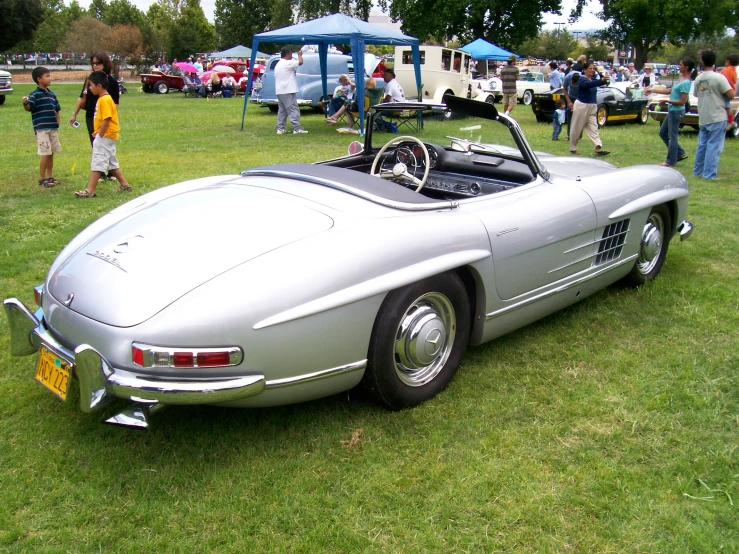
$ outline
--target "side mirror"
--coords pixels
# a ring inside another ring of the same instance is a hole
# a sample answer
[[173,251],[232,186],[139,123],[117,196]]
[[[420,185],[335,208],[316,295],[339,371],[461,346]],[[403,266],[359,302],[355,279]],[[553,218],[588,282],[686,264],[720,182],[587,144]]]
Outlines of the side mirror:
[[353,155],[361,153],[364,151],[364,145],[359,141],[353,141],[349,144],[348,149],[348,153],[349,155]]

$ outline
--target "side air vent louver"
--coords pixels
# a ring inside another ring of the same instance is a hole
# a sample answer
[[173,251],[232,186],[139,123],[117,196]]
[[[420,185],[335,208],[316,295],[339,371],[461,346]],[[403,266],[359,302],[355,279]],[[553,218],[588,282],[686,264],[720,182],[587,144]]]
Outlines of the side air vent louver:
[[606,263],[619,257],[626,242],[626,237],[630,229],[629,224],[630,220],[626,219],[609,225],[604,229],[602,238],[599,244],[598,253],[596,259],[596,265],[600,265]]

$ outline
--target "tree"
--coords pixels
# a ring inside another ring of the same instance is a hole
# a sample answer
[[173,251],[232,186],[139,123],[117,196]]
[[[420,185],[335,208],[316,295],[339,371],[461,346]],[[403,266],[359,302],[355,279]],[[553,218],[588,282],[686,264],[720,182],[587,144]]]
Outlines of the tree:
[[89,15],[96,18],[102,22],[104,22],[107,9],[107,5],[105,0],[91,0],[88,10]]
[[88,16],[84,16],[73,23],[63,42],[63,48],[70,51],[87,53],[88,55],[100,49],[105,45],[106,39],[111,30],[109,27],[95,17]]
[[372,5],[372,0],[301,0],[297,2],[298,20],[307,20],[325,16],[336,13],[340,13],[367,21]]
[[134,5],[127,0],[112,0],[105,11],[104,23],[110,26],[114,26],[118,24],[133,26],[138,28],[143,24],[145,17],[143,13]]
[[520,0],[513,2],[506,0],[379,0],[380,6],[389,13],[393,21],[402,21],[403,31],[424,41],[433,36],[449,39],[455,36],[464,44],[478,38],[482,38],[508,49],[515,49],[527,39],[537,36],[542,23],[542,12],[561,13],[561,0]]
[[529,39],[522,44],[518,51],[521,55],[534,57],[542,59],[563,60],[570,56],[573,51],[577,49],[578,41],[567,31],[552,30],[554,31],[545,31],[536,37]]
[[138,27],[131,25],[116,24],[108,34],[106,44],[108,51],[117,55],[114,62],[114,74],[118,76],[119,70],[120,60],[127,57],[134,58],[138,58],[143,54],[144,44],[142,35]]
[[2,33],[0,33],[0,51],[5,51],[10,49],[18,43],[32,39],[34,32],[43,19],[45,10],[41,0],[0,0],[0,20],[2,23]]
[[61,3],[56,3],[49,5],[47,13],[44,20],[38,27],[35,33],[35,38],[34,43],[36,50],[47,52],[55,52],[60,50],[63,43],[65,36],[74,22],[88,13],[78,4],[77,0],[73,0],[68,7]]
[[220,48],[228,48],[240,44],[250,46],[254,34],[262,32],[269,27],[272,15],[269,3],[258,0],[215,0],[215,27],[218,38],[218,44]]
[[601,40],[599,40],[594,37],[589,35],[587,38],[587,46],[584,51],[589,60],[606,60],[612,49],[605,43]]
[[[704,0],[685,0],[678,2],[667,0],[601,0],[603,10],[597,14],[600,19],[611,22],[606,28],[595,33],[597,37],[615,45],[630,44],[634,47],[636,68],[641,69],[648,59],[649,53],[662,47],[664,43],[682,44],[701,34],[725,29],[726,23],[737,10],[736,0],[712,0],[708,6]],[[577,4],[570,15],[570,23],[581,16],[583,8],[591,0],[578,0]]]
[[193,53],[211,51],[215,46],[215,27],[207,21],[198,0],[186,0],[185,4],[180,7],[180,15],[174,22],[170,31],[169,44],[166,57],[182,59]]

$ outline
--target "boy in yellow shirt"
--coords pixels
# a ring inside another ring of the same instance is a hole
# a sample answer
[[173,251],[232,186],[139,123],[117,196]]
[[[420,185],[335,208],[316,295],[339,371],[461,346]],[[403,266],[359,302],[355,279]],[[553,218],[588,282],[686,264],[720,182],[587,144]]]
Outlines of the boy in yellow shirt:
[[89,198],[96,197],[96,187],[101,176],[108,172],[116,178],[120,184],[118,192],[131,192],[131,187],[120,170],[118,161],[116,157],[116,145],[119,138],[119,125],[117,108],[105,87],[109,77],[102,71],[94,71],[89,77],[91,92],[98,96],[94,118],[93,147],[90,180],[87,189],[75,192],[76,198]]

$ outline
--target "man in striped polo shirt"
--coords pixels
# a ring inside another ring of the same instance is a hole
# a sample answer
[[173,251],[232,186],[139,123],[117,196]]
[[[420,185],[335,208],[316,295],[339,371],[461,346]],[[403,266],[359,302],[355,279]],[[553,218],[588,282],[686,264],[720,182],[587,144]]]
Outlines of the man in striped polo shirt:
[[38,153],[41,157],[40,166],[40,176],[38,185],[47,188],[57,185],[58,181],[52,176],[53,170],[53,156],[55,152],[60,152],[61,148],[58,135],[61,108],[55,94],[47,88],[51,85],[51,75],[48,69],[43,67],[36,67],[32,73],[32,77],[37,87],[30,95],[22,98],[24,110],[31,112],[34,130],[37,137]]

